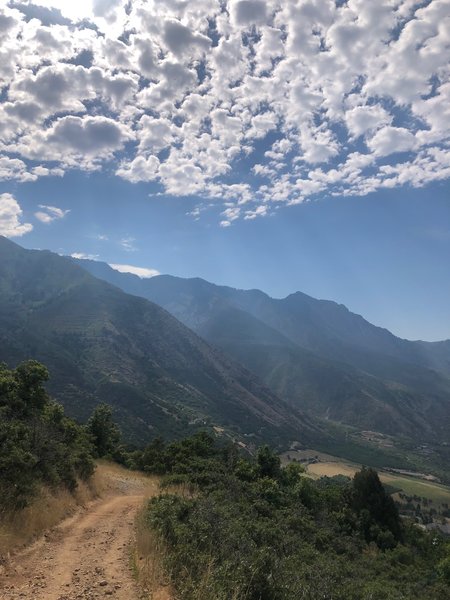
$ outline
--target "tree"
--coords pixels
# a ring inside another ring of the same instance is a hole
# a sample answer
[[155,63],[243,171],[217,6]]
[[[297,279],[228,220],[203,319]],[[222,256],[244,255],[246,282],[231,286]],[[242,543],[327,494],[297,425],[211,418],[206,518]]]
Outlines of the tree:
[[[375,469],[365,468],[355,474],[350,493],[350,505],[360,518],[362,532],[367,542],[374,541],[383,549],[395,546],[402,537],[402,530],[400,518],[397,508],[393,500],[386,492]],[[386,533],[390,532],[391,536]]]
[[78,479],[88,479],[93,473],[92,447],[85,430],[73,420],[65,416],[63,408],[51,399],[43,386],[48,378],[48,370],[37,361],[28,361],[11,370],[0,364],[0,510],[16,510],[25,507],[29,500],[42,484],[52,487],[64,486],[72,491],[76,488]]
[[274,479],[278,479],[281,474],[281,464],[280,459],[277,454],[273,451],[266,445],[259,448],[257,456],[257,460],[261,477],[268,477]]
[[86,424],[86,429],[91,437],[98,457],[113,456],[119,447],[121,436],[120,430],[114,422],[112,416],[112,409],[109,405],[102,403],[97,406]]

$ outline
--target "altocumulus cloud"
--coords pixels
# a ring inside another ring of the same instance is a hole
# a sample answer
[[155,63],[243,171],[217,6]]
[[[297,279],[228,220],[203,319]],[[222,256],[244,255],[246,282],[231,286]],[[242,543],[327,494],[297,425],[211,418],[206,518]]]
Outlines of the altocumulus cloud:
[[[64,0],[41,0],[35,4],[11,1],[0,10],[0,179],[27,181],[76,169],[89,171],[106,169],[131,182],[148,182],[149,191],[174,195],[190,195],[223,201],[221,225],[226,227],[239,218],[250,219],[267,216],[279,203],[294,204],[319,195],[364,195],[379,189],[409,185],[418,186],[450,177],[450,0],[415,1],[411,0],[282,0],[190,0],[186,2],[162,2],[158,0],[81,0],[75,3]],[[20,211],[14,214],[14,199],[9,199],[10,227],[20,232],[32,225],[20,223]]]

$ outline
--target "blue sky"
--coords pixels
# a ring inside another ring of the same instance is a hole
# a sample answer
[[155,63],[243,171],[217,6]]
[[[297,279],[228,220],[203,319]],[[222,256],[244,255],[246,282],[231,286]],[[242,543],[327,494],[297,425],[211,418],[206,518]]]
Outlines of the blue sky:
[[279,210],[270,218],[235,222],[232,227],[221,228],[216,225],[221,206],[212,207],[197,221],[185,214],[196,206],[196,199],[186,198],[149,197],[146,185],[129,183],[117,178],[97,174],[83,177],[75,175],[7,187],[21,200],[25,221],[32,220],[37,203],[55,205],[71,211],[62,219],[48,224],[38,223],[31,232],[17,241],[28,248],[47,248],[65,254],[81,253],[114,264],[127,264],[185,277],[199,276],[213,282],[243,288],[259,288],[278,298],[298,290],[319,298],[334,299],[378,325],[383,326],[406,338],[436,340],[450,337],[450,209],[448,182],[438,183],[419,190],[411,189],[376,192],[364,197],[326,198]]
[[404,338],[433,340],[450,338],[450,87],[449,0],[393,0],[336,2],[332,0],[196,0],[174,2],[170,0],[79,0],[76,4],[60,0],[0,1],[0,232],[26,247],[47,248],[65,254],[92,257],[147,276],[157,272],[196,277],[243,288],[257,287],[278,298],[299,290],[316,297],[335,300]]

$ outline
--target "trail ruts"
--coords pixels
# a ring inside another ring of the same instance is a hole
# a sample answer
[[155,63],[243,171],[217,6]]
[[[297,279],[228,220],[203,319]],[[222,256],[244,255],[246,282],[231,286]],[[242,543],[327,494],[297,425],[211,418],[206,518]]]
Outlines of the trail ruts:
[[136,512],[142,507],[145,498],[157,493],[157,483],[132,475],[115,482],[117,489],[106,497],[92,503],[89,508],[67,519],[29,547],[16,555],[0,580],[0,600],[84,600],[110,597],[116,600],[136,600],[142,597],[132,573],[132,553]]

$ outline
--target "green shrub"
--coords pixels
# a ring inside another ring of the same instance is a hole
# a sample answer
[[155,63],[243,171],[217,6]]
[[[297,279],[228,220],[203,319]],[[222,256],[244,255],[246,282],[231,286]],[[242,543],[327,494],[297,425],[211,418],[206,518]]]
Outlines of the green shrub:
[[437,543],[427,532],[400,526],[388,496],[378,484],[378,475],[365,470],[351,481],[347,478],[324,478],[316,482],[308,478],[297,465],[281,468],[278,458],[266,447],[259,451],[255,460],[237,456],[222,448],[194,439],[168,445],[158,442],[147,455],[153,466],[163,464],[167,474],[164,481],[190,483],[195,491],[191,499],[165,493],[149,502],[146,523],[160,536],[166,547],[166,566],[180,600],[422,600],[447,600],[450,596],[450,586],[446,579],[447,568],[445,544]]
[[62,486],[75,490],[78,478],[86,480],[92,475],[94,468],[91,442],[85,429],[64,415],[63,408],[51,400],[43,386],[48,378],[48,372],[44,366],[34,361],[29,361],[12,370],[0,364],[0,510],[15,510],[25,507],[40,483],[55,487]]

